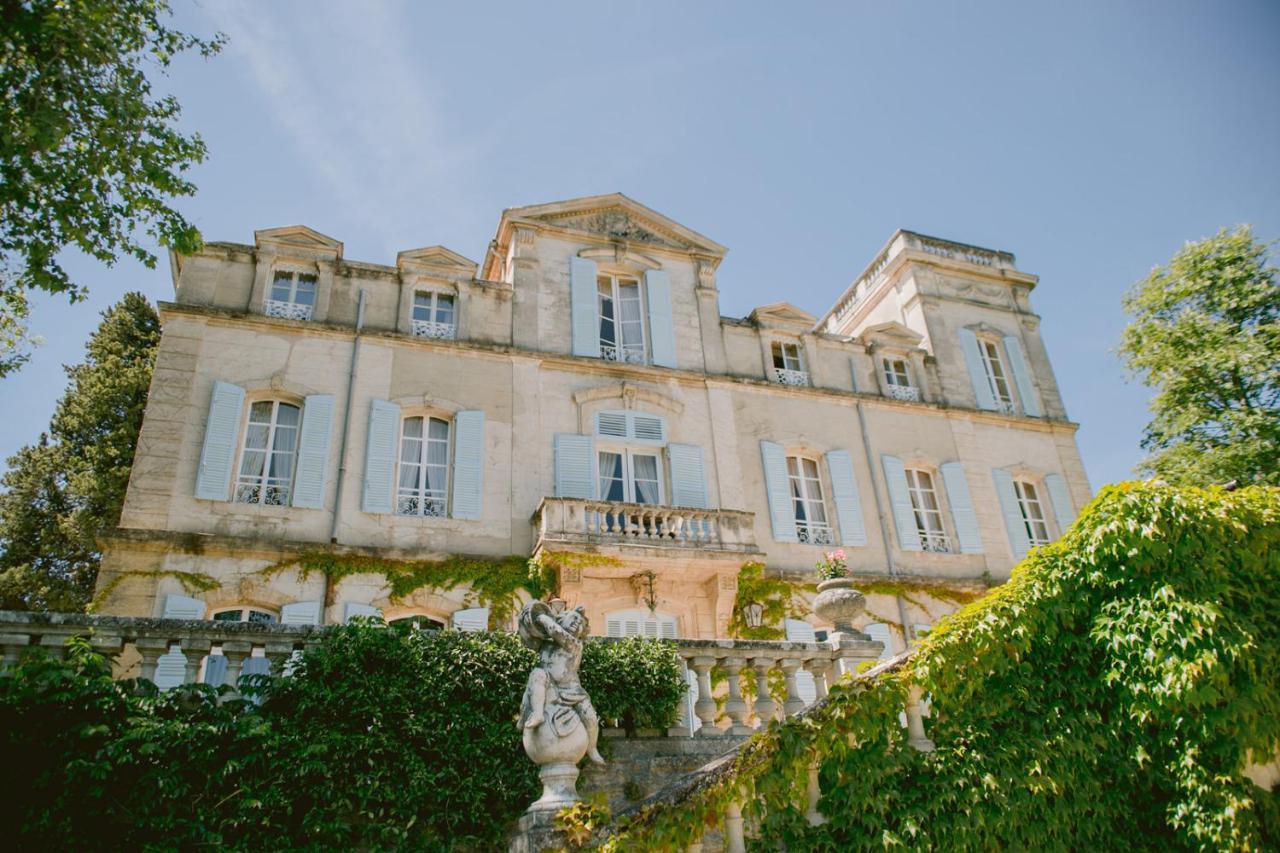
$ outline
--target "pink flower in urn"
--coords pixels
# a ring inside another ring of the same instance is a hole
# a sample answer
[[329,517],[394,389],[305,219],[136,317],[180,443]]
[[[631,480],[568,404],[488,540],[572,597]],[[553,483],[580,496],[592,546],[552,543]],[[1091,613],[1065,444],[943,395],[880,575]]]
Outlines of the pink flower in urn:
[[825,581],[830,579],[848,577],[846,554],[842,548],[826,553],[824,559],[818,562],[816,566],[820,579]]

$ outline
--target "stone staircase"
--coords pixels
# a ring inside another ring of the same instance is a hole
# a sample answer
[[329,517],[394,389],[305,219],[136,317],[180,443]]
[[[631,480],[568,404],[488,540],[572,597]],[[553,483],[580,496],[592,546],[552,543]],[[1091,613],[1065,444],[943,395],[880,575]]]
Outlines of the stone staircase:
[[683,737],[660,735],[643,735],[628,737],[619,730],[605,730],[600,749],[607,762],[603,767],[584,762],[578,785],[579,793],[585,798],[601,793],[606,794],[611,813],[616,813],[649,797],[674,779],[699,769],[736,748],[747,740],[747,736],[724,735]]

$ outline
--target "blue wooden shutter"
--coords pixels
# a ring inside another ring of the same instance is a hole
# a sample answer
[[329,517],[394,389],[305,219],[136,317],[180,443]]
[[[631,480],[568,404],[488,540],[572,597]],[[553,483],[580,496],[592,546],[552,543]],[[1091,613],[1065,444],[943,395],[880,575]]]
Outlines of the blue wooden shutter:
[[196,480],[195,496],[200,499],[227,501],[236,451],[245,396],[244,389],[229,383],[214,381],[209,412]]
[[[186,656],[175,646],[158,658],[153,682],[159,690],[168,690],[183,684],[185,680],[186,666]],[[196,654],[188,650],[187,654]]]
[[882,455],[882,464],[901,550],[916,551],[923,550],[905,476],[905,466],[901,459],[888,455]]
[[469,632],[478,632],[487,631],[489,626],[489,608],[471,608],[453,612],[451,619],[451,625],[455,630]]
[[383,614],[381,610],[368,604],[355,602],[347,602],[344,607],[344,622],[349,622],[356,617],[365,617],[381,619]]
[[987,372],[975,333],[968,329],[961,329],[959,333],[966,366],[971,380],[978,408],[995,411],[998,407],[990,383],[987,377]]
[[300,436],[292,504],[296,507],[323,509],[331,439],[334,399],[332,395],[311,395],[306,397]]
[[393,497],[397,458],[397,440],[400,418],[400,407],[392,402],[374,399],[371,403],[369,423],[366,439],[366,451],[362,505],[362,510],[367,513],[392,513],[394,504]]
[[1015,561],[1020,560],[1027,555],[1030,548],[1030,542],[1017,497],[1012,476],[1005,470],[993,469],[992,474],[1001,509],[1003,515]]
[[1024,412],[1027,416],[1037,417],[1041,416],[1042,412],[1031,375],[1030,369],[1021,343],[1016,336],[1006,336],[1003,340]]
[[703,450],[700,446],[683,444],[670,444],[667,449],[671,468],[671,500],[673,506],[704,509],[708,507],[708,492],[704,465]]
[[1072,524],[1075,517],[1070,496],[1064,479],[1060,474],[1053,473],[1045,476],[1044,481],[1047,492],[1048,491],[1058,525],[1060,534],[1064,534]]
[[318,625],[320,621],[321,601],[304,601],[286,604],[281,607],[280,623],[287,625]]
[[214,687],[221,686],[225,680],[227,669],[227,659],[224,655],[218,654],[210,654],[205,661],[205,668],[203,682]]
[[670,282],[668,273],[660,270],[648,270],[645,275],[645,281],[649,313],[650,339],[653,365],[676,368],[676,352]]
[[797,542],[795,511],[786,464],[785,454],[782,446],[772,442],[761,441],[760,446],[773,535],[775,540],[781,542]]
[[555,488],[557,497],[590,499],[595,497],[596,487],[594,472],[594,437],[571,434],[557,434],[555,438]]
[[570,265],[571,297],[572,350],[574,355],[600,358],[599,305],[596,263],[588,259],[573,257]]
[[165,595],[162,618],[170,619],[203,620],[206,610],[206,605],[204,601],[186,596],[173,594]]
[[485,458],[484,436],[485,416],[483,411],[459,411],[454,419],[455,437],[455,453],[452,490],[452,518],[468,520],[479,520],[482,515],[482,499],[483,473]]
[[829,451],[826,455],[828,470],[832,486],[832,495],[835,505],[839,524],[841,543],[846,546],[865,546],[867,539],[860,501],[860,497],[849,452],[842,449]]
[[945,486],[960,547],[961,553],[982,553],[983,549],[975,512],[973,506],[963,465],[959,462],[951,462],[939,466]]

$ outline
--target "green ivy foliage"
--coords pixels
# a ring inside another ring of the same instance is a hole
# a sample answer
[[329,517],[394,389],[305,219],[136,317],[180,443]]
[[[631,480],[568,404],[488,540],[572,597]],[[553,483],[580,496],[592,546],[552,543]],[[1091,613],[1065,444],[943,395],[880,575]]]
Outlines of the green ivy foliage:
[[[161,693],[148,682],[113,681],[107,661],[76,640],[61,661],[35,651],[8,677],[0,678],[0,765],[21,773],[21,782],[0,799],[0,818],[18,849],[184,849],[202,847],[241,849],[494,849],[510,823],[537,795],[536,767],[524,755],[515,716],[534,657],[513,635],[497,633],[422,632],[370,623],[336,627],[301,658],[289,678],[246,677],[260,705],[202,685]],[[670,689],[680,665],[670,644],[636,638],[623,642],[588,642],[582,680],[604,715],[633,719],[638,726],[669,726],[682,693]]]
[[[830,701],[806,718],[775,724],[744,747],[728,775],[672,807],[655,807],[624,824],[605,845],[613,849],[682,849],[722,815],[725,802],[743,796],[746,814],[770,849],[841,851],[877,848],[1102,850],[1119,849],[1277,849],[1280,802],[1242,775],[1250,761],[1266,762],[1280,751],[1280,490],[1255,487],[1234,492],[1124,483],[1104,490],[1061,541],[1032,552],[1004,586],[939,623],[902,669],[876,679],[834,686]],[[897,717],[912,686],[925,690],[932,706],[927,728],[938,749],[921,753],[909,747]],[[826,824],[814,827],[805,818],[807,773],[817,762]]]

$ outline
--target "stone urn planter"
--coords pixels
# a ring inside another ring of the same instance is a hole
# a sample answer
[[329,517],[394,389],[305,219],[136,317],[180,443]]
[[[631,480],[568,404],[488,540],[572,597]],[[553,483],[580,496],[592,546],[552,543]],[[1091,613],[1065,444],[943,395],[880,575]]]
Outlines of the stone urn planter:
[[814,612],[822,618],[833,623],[836,632],[858,636],[862,635],[853,625],[853,621],[864,612],[866,604],[865,595],[854,588],[853,579],[846,577],[836,577],[818,583],[818,594],[814,600]]

